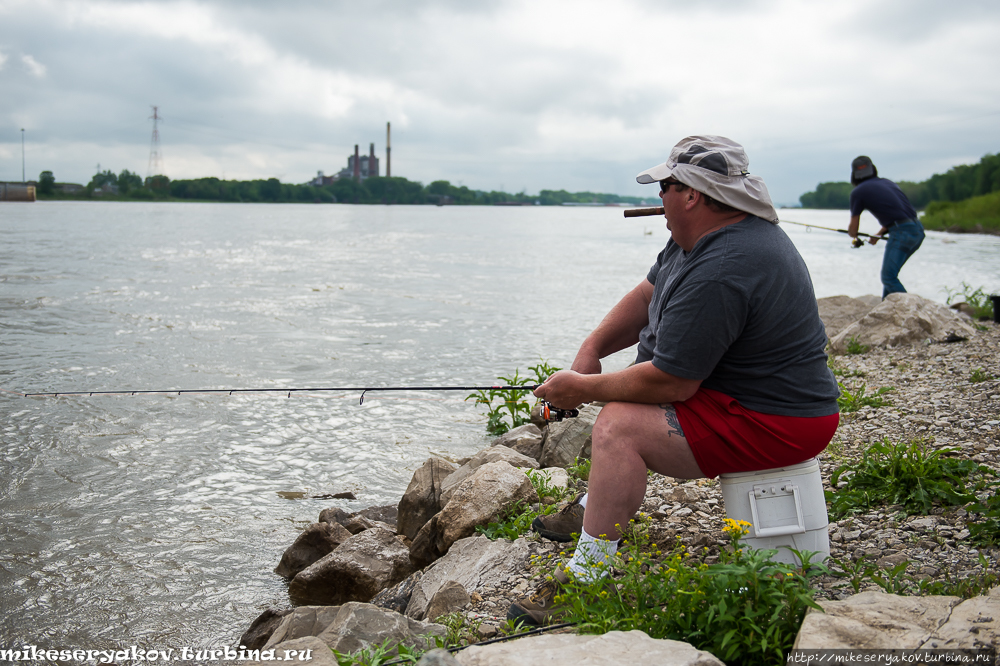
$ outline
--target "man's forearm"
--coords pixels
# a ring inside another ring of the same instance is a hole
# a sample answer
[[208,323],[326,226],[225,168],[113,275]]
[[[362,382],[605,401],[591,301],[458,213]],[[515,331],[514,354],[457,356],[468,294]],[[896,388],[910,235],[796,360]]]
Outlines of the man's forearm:
[[604,374],[582,374],[572,371],[562,371],[554,375],[535,391],[536,396],[547,400],[559,408],[572,408],[586,402],[632,402],[646,404],[658,404],[684,401],[692,396],[699,388],[701,381],[681,378],[659,370],[649,362],[643,362],[614,373]]

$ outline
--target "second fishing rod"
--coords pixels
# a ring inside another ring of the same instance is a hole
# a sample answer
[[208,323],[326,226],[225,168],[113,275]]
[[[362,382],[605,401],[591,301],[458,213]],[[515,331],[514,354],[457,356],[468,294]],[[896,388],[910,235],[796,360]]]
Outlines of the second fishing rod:
[[[625,217],[638,217],[664,215],[664,207],[651,207],[649,208],[643,208],[627,209],[623,212]],[[846,234],[850,234],[849,230],[810,224],[788,220],[781,220],[781,222],[806,227],[836,232]],[[872,239],[881,240],[886,236],[868,234],[863,232],[857,232],[856,236]],[[854,238],[852,242],[852,247],[856,248],[860,247],[865,243],[859,238]]]

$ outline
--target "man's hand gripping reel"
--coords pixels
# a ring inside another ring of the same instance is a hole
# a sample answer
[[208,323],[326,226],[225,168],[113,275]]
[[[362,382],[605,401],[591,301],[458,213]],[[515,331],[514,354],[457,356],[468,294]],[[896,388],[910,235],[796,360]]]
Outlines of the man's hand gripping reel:
[[565,418],[574,418],[579,416],[579,410],[575,409],[564,409],[556,408],[546,401],[543,400],[541,404],[541,417],[547,422],[556,422],[561,421]]

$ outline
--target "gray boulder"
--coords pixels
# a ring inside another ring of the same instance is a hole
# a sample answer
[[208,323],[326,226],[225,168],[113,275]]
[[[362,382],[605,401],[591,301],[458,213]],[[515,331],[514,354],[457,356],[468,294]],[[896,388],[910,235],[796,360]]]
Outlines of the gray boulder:
[[428,620],[433,621],[442,616],[465,608],[471,601],[471,597],[462,584],[455,581],[447,581],[434,595],[429,604],[425,615]]
[[423,567],[444,555],[455,541],[473,534],[477,526],[484,525],[499,518],[519,500],[529,504],[538,502],[539,498],[528,477],[520,470],[503,461],[486,464],[476,469],[471,476],[458,486],[447,505],[422,528],[411,544],[410,557],[416,567]]
[[389,531],[376,527],[354,535],[335,550],[297,574],[289,586],[289,596],[298,601],[333,605],[354,601],[368,601],[384,588],[392,586],[406,578],[412,571],[407,548]]
[[414,586],[406,612],[407,616],[417,619],[424,619],[431,601],[446,584],[453,582],[460,584],[470,594],[488,584],[493,586],[498,581],[523,572],[530,555],[526,540],[522,538],[512,542],[501,540],[494,541],[482,536],[473,536],[456,541],[445,556],[433,563],[423,574]]
[[824,325],[826,333],[828,339],[832,338],[845,328],[862,318],[881,302],[881,298],[874,295],[868,295],[857,298],[853,298],[845,295],[840,295],[817,299],[817,303],[820,317]]
[[339,523],[320,522],[310,525],[293,543],[284,553],[274,572],[285,578],[292,578],[298,573],[334,550],[353,535]]
[[265,648],[283,649],[290,641],[313,635],[320,640],[327,649],[343,653],[353,653],[372,644],[380,644],[387,641],[425,650],[433,641],[432,636],[445,636],[447,631],[444,626],[415,620],[389,610],[362,603],[352,602],[339,606],[307,606],[296,608],[277,629]]
[[512,467],[538,469],[539,465],[538,461],[506,447],[488,447],[479,452],[445,479],[442,483],[441,501],[442,506],[446,506],[458,487],[478,469],[484,465],[501,461],[508,462]]
[[401,582],[389,588],[384,589],[372,598],[370,604],[401,613],[405,613],[415,587],[422,576],[422,571],[416,571]]
[[311,635],[291,640],[276,646],[262,650],[260,654],[261,659],[257,660],[241,662],[244,666],[270,666],[277,662],[308,663],[312,666],[338,666],[338,662],[329,647],[318,638]]
[[872,591],[860,593],[842,601],[818,601],[824,612],[809,610],[796,638],[795,649],[943,649],[975,648],[1000,644],[1000,588],[993,588],[988,595],[965,600],[951,596],[905,597]]
[[543,441],[542,431],[533,423],[529,423],[510,430],[493,442],[492,446],[505,446],[536,461],[540,459]]
[[890,295],[858,321],[848,326],[830,340],[830,345],[835,353],[846,352],[849,340],[853,338],[860,344],[876,347],[888,347],[920,344],[929,340],[939,342],[967,339],[976,335],[975,329],[968,323],[968,319],[944,305],[923,298],[915,294],[897,293]]
[[412,540],[428,520],[441,510],[441,492],[443,480],[456,470],[457,466],[439,457],[431,457],[416,471],[398,505],[397,532]]
[[602,406],[591,404],[581,408],[578,418],[569,418],[562,421],[549,424],[543,446],[540,462],[543,467],[559,467],[566,468],[574,464],[577,457],[589,458],[590,454],[592,430]]
[[425,653],[417,663],[417,666],[461,666],[457,660],[448,650],[439,648]]
[[600,635],[547,634],[524,638],[516,641],[469,647],[455,655],[461,666],[521,666],[525,664],[545,664],[549,666],[585,666],[603,664],[640,664],[652,666],[724,666],[723,662],[711,654],[680,641],[652,639],[642,631],[634,630],[628,632],[614,631]]
[[275,630],[281,623],[283,618],[290,613],[292,609],[277,610],[269,608],[255,619],[245,633],[241,636],[239,645],[251,650],[257,650],[263,648]]

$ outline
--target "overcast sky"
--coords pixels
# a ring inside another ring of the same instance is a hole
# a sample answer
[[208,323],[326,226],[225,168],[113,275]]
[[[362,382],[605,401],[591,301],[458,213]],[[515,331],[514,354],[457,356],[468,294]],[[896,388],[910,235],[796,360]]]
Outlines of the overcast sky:
[[723,134],[745,145],[753,172],[764,177],[777,204],[791,204],[821,181],[847,180],[851,158],[868,153],[884,177],[917,181],[1000,149],[1000,2],[971,0],[705,1],[439,1],[271,2],[240,0],[167,2],[0,0],[0,181],[22,179],[21,127],[25,129],[27,177],[52,169],[58,181],[87,182],[97,168],[148,173],[153,105],[158,105],[164,172],[172,178],[211,176],[304,182],[323,169],[328,175],[343,168],[356,143],[384,158],[386,121],[392,122],[392,174],[427,183],[442,178],[477,189],[537,192],[545,188],[653,195],[652,187],[635,184],[635,173],[664,160],[674,142],[689,134]]

